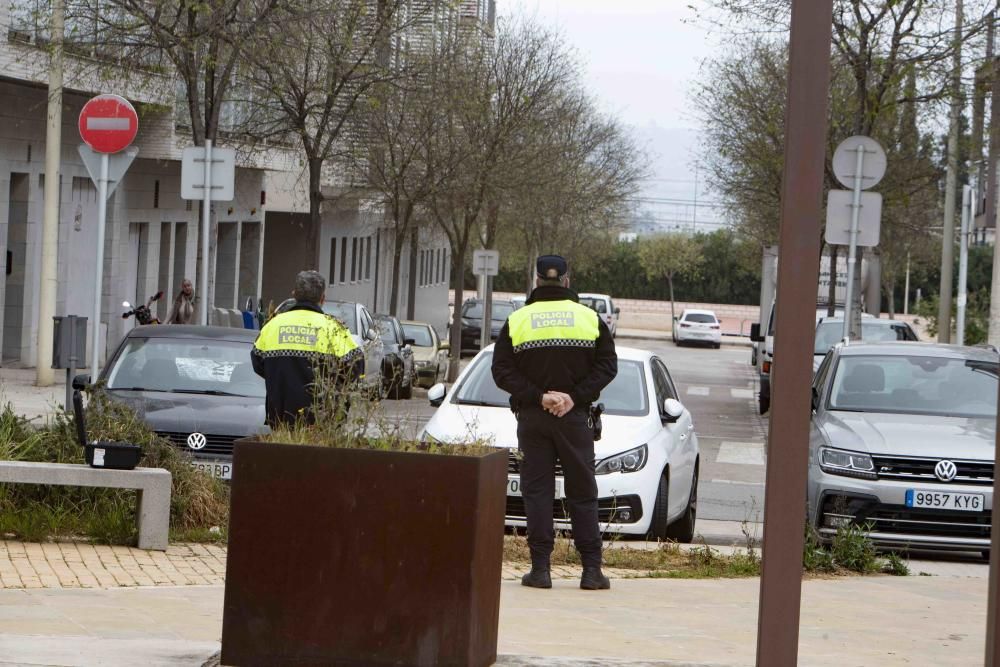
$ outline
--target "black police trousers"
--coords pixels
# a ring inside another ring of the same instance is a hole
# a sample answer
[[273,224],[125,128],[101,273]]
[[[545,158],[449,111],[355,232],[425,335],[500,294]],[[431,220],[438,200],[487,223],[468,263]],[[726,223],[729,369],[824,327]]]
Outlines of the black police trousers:
[[517,435],[521,454],[520,483],[527,521],[527,537],[533,566],[548,567],[554,544],[554,529],[553,522],[556,460],[561,463],[565,482],[565,502],[570,514],[574,542],[584,567],[600,567],[602,543],[598,520],[597,486],[595,478],[595,455],[593,435],[586,412],[578,407],[559,419],[538,407],[519,411]]

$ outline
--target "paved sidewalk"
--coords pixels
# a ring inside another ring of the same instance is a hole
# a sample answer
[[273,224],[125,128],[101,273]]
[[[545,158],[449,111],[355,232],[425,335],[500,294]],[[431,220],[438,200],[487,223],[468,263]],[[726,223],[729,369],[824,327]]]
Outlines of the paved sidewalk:
[[[759,580],[656,580],[616,579],[611,591],[587,592],[579,590],[575,581],[558,579],[550,591],[527,589],[510,580],[502,583],[499,648],[502,665],[572,666],[609,664],[738,667],[753,665]],[[200,666],[211,662],[220,645],[223,586],[213,586],[0,590],[0,665]],[[983,663],[986,580],[954,577],[860,577],[804,582],[799,665],[816,667],[907,666],[963,667]]]
[[9,402],[13,407],[16,414],[40,423],[61,410],[65,401],[65,374],[56,374],[56,384],[50,387],[35,387],[35,369],[20,369],[0,367],[0,409]]

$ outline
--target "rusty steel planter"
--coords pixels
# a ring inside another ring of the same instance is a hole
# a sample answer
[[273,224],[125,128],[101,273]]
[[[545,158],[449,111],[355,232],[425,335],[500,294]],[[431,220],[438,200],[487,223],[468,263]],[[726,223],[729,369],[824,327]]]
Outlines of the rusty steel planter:
[[283,445],[242,440],[235,446],[222,638],[223,665],[491,665],[496,658],[503,537],[507,453],[501,450],[482,456],[460,456]]

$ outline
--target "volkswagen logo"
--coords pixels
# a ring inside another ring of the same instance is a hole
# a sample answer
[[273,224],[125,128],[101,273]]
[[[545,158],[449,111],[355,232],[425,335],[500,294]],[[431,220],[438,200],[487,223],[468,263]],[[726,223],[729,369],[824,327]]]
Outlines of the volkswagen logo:
[[206,436],[199,432],[194,432],[189,435],[186,441],[189,448],[195,450],[201,450],[206,446],[207,442]]
[[951,460],[941,460],[936,465],[934,471],[937,478],[943,482],[950,482],[957,476],[957,467]]

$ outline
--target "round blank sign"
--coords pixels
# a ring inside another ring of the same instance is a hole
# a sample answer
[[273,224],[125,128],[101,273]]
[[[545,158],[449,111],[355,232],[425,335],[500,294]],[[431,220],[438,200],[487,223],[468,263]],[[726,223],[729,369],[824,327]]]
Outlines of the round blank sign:
[[879,183],[885,174],[887,163],[885,151],[877,141],[869,137],[857,135],[844,140],[837,148],[833,157],[832,168],[837,180],[846,188],[853,190],[855,182],[855,174],[859,146],[864,152],[863,166],[861,172],[862,180],[861,185],[862,189],[867,189]]

